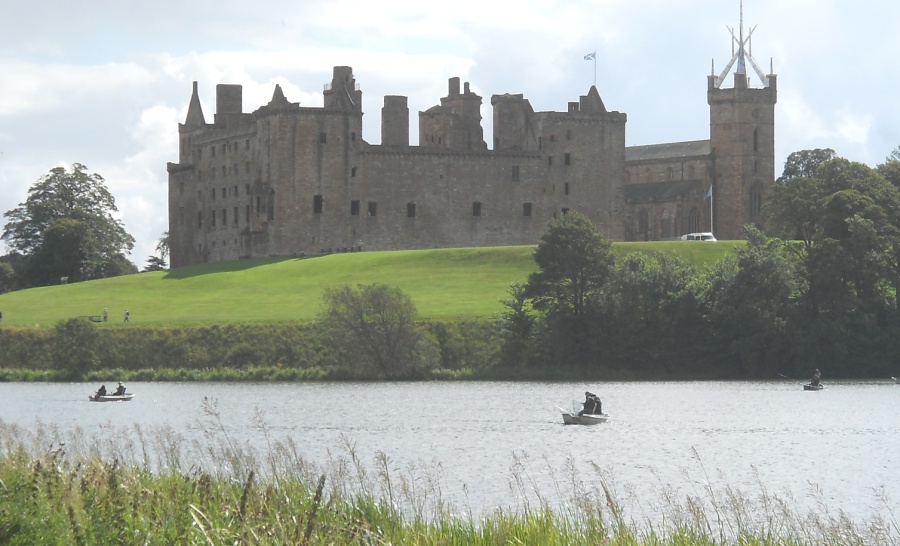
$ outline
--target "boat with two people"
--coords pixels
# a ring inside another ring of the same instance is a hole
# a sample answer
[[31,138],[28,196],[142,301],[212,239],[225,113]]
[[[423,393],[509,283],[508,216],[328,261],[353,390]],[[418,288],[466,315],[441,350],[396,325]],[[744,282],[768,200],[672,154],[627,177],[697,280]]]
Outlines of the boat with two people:
[[[610,416],[602,413],[602,403],[599,397],[589,391],[585,391],[585,401],[581,403],[573,400],[573,411],[568,411],[557,406],[562,414],[564,425],[592,425],[606,422]],[[579,405],[583,408],[577,409]]]
[[92,395],[89,395],[89,400],[95,402],[120,402],[129,401],[134,397],[134,393],[126,393],[126,386],[119,380],[117,388],[113,393],[108,393],[104,384]]

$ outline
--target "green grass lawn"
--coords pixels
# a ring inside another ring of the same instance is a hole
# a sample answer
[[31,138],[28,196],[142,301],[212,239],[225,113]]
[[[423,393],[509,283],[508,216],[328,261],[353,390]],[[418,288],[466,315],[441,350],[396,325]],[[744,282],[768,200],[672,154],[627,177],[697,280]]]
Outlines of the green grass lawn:
[[[166,272],[143,273],[101,280],[24,290],[0,295],[1,326],[50,327],[58,321],[78,316],[101,315],[104,308],[109,310],[109,327],[123,327],[124,310],[130,310],[130,325],[197,326],[233,322],[276,322],[313,320],[321,308],[323,290],[333,286],[379,283],[397,286],[412,298],[421,320],[486,319],[503,311],[501,300],[507,298],[510,282],[524,282],[535,269],[532,246],[477,248],[354,253],[295,259],[267,259],[226,262],[186,267]],[[706,267],[734,250],[736,241],[715,243],[675,242],[616,243],[612,247],[617,255],[632,252],[673,252],[699,267]]]

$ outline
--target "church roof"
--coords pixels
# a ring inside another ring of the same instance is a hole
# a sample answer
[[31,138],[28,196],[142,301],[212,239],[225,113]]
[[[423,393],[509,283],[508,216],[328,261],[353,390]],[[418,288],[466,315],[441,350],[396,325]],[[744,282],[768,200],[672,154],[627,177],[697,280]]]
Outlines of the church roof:
[[705,182],[696,178],[695,180],[685,180],[650,183],[626,185],[624,189],[626,203],[666,202],[689,198],[692,193],[696,194],[704,192]]
[[637,146],[630,146],[625,148],[625,162],[637,161],[673,159],[696,156],[703,156],[711,154],[710,140],[699,140],[697,141],[689,141]]

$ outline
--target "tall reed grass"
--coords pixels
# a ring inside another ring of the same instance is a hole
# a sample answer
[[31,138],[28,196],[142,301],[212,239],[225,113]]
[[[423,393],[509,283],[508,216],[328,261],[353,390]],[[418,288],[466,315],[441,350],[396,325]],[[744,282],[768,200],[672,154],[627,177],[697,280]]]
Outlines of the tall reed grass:
[[[259,411],[255,419],[266,441],[263,451],[235,442],[223,424],[216,400],[206,399],[197,434],[187,437],[166,427],[140,428],[64,429],[39,421],[30,429],[0,421],[0,544],[206,544],[386,544],[483,545],[503,544],[716,545],[900,545],[900,532],[890,499],[881,499],[883,510],[864,521],[856,521],[839,509],[822,504],[810,511],[798,508],[793,498],[769,493],[762,482],[754,493],[703,486],[687,495],[666,487],[659,499],[636,499],[617,490],[615,479],[597,465],[586,475],[571,458],[562,469],[538,466],[524,453],[513,454],[509,479],[510,505],[482,515],[447,501],[439,461],[400,468],[385,453],[378,453],[372,462],[361,460],[351,439],[344,437],[341,446],[323,462],[310,462],[293,438],[274,438]],[[555,491],[539,491],[535,485],[534,472],[551,472]]]

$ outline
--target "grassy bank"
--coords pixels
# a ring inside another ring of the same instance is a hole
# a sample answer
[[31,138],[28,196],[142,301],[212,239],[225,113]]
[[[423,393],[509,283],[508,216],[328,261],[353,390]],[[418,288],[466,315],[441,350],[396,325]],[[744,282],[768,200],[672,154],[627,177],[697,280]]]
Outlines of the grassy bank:
[[[4,312],[0,328],[49,327],[61,320],[82,316],[101,316],[104,308],[109,310],[109,322],[97,324],[105,328],[123,328],[137,325],[190,327],[234,323],[308,322],[314,320],[322,304],[322,294],[326,288],[344,285],[380,283],[398,287],[411,297],[417,308],[420,320],[477,320],[490,318],[503,310],[501,300],[507,298],[510,282],[524,282],[535,267],[532,257],[534,246],[520,246],[337,254],[299,259],[263,259],[190,266],[166,272],[143,273],[108,279],[25,290],[0,295],[0,311]],[[631,252],[672,252],[699,267],[704,267],[733,252],[736,242],[702,243],[674,242],[615,243],[612,250],[619,255]],[[130,321],[124,324],[124,312],[130,310]]]
[[627,512],[608,484],[612,478],[596,467],[594,474],[583,475],[570,468],[559,475],[556,492],[534,492],[515,459],[510,470],[510,506],[480,516],[443,500],[439,468],[397,468],[381,453],[370,464],[360,460],[351,441],[322,465],[304,459],[301,447],[291,440],[277,441],[260,423],[269,445],[265,455],[231,443],[214,402],[207,402],[208,435],[205,440],[186,440],[168,430],[103,429],[102,434],[79,430],[63,433],[53,427],[40,426],[33,433],[0,421],[0,543],[12,545],[163,544],[364,544],[493,545],[497,544],[720,545],[884,545],[900,543],[900,529],[885,501],[886,511],[862,522],[821,504],[814,513],[796,509],[789,500],[763,490],[748,494],[728,488],[721,492],[708,487],[684,498],[666,494],[662,499],[639,499],[641,505],[654,507],[653,522],[639,505],[637,517]]

